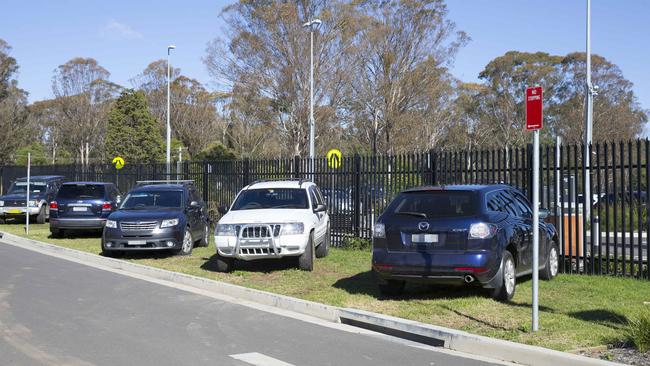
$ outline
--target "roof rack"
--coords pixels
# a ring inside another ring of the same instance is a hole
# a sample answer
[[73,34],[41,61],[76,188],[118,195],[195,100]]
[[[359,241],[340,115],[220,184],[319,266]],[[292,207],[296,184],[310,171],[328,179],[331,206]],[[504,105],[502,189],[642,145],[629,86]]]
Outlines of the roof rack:
[[250,184],[249,183],[249,188],[254,185],[260,183],[268,182],[283,181],[297,181],[300,187],[301,187],[304,182],[308,182],[311,180],[304,178],[278,178],[276,179],[267,179],[257,180]]
[[194,184],[194,180],[181,180],[172,179],[168,180],[150,180],[136,181],[136,185],[139,186],[145,185],[166,184],[183,184],[185,185]]

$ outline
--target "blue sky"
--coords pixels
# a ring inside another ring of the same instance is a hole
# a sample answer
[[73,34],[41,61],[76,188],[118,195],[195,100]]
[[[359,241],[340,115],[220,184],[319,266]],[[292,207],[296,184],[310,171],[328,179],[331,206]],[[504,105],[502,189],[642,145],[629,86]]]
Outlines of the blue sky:
[[[0,34],[13,48],[12,54],[20,64],[19,85],[30,93],[30,102],[52,97],[51,80],[54,68],[72,58],[79,56],[96,58],[100,64],[111,72],[111,81],[130,86],[129,79],[141,72],[151,61],[165,57],[167,44],[176,44],[172,62],[187,75],[209,84],[210,78],[201,60],[208,41],[221,34],[223,25],[219,16],[220,10],[231,1],[186,0],[182,1],[69,0],[51,1],[13,1],[4,5]],[[510,50],[529,51],[543,51],[555,54],[564,54],[574,51],[583,51],[585,47],[585,0],[492,0],[447,0],[451,19],[473,39],[460,51],[452,71],[455,76],[465,81],[476,81],[479,73],[490,60]],[[593,52],[601,54],[621,67],[625,77],[634,83],[634,89],[643,108],[650,109],[650,78],[647,71],[650,64],[650,28],[646,26],[650,13],[650,0],[592,0]]]

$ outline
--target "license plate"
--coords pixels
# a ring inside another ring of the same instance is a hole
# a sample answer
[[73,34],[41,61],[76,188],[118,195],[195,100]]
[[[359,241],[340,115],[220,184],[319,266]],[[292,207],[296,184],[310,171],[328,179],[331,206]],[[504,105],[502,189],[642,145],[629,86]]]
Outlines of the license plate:
[[433,244],[438,242],[438,235],[436,234],[412,234],[412,239],[411,239],[413,243],[422,244]]
[[144,240],[131,240],[127,242],[129,246],[130,245],[146,245],[146,241]]
[[13,214],[19,214],[23,211],[19,209],[10,209],[6,211],[8,212],[6,213]]
[[87,207],[74,207],[71,209],[75,212],[85,212],[87,211]]

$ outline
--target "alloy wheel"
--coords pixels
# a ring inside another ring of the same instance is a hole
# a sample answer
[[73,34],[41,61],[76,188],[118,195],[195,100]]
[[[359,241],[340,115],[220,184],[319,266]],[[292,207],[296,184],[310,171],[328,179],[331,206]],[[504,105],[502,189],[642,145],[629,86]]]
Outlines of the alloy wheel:
[[559,263],[557,249],[553,246],[549,255],[549,261],[551,276],[554,277],[558,274]]
[[505,264],[504,273],[504,280],[506,288],[506,292],[511,295],[514,291],[515,283],[515,268],[514,264],[512,260],[508,259]]

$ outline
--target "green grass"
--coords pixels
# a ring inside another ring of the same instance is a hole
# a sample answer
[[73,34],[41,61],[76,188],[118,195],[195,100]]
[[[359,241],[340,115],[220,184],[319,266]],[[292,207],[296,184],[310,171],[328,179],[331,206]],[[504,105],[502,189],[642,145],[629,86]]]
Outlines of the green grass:
[[[485,291],[477,288],[414,286],[409,285],[404,296],[394,299],[384,299],[380,297],[370,270],[370,255],[369,251],[332,249],[328,258],[316,260],[314,273],[303,272],[293,268],[290,261],[283,260],[243,263],[231,274],[216,273],[212,259],[215,250],[212,242],[208,248],[197,248],[190,257],[143,254],[127,255],[125,260],[152,266],[337,306],[356,308],[453,328],[488,336],[565,351],[625,341],[628,337],[628,323],[638,319],[648,307],[642,303],[650,300],[650,281],[600,276],[562,275],[552,281],[540,283],[540,331],[534,335],[530,333],[531,280],[525,278],[520,281],[512,304],[503,304],[491,300]],[[48,225],[30,225],[30,238],[70,248],[98,254],[100,250],[99,237],[90,235],[61,239],[49,238]],[[0,226],[1,231],[24,236],[23,224],[7,224]]]

